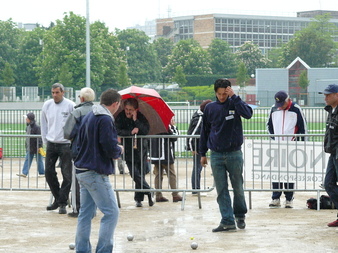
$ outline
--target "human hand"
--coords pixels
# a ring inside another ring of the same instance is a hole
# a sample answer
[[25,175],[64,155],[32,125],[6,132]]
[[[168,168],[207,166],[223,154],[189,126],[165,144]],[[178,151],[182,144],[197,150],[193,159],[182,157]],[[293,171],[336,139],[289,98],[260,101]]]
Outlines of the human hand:
[[235,94],[232,88],[233,87],[228,86],[226,89],[226,93],[227,93],[229,97],[231,97]]
[[132,135],[138,134],[139,130],[138,128],[134,128],[131,132]]
[[124,152],[124,147],[123,146],[118,144],[118,145],[121,149],[121,154],[125,153]]
[[200,162],[202,167],[206,167],[208,163],[207,161],[207,157],[201,157],[201,161]]

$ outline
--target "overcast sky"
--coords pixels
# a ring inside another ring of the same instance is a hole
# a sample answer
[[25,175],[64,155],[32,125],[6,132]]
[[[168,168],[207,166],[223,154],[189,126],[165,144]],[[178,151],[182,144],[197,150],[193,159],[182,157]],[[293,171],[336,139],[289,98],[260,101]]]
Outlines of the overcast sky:
[[[338,4],[337,0],[304,0],[300,1],[290,0],[284,0],[276,2],[269,0],[235,0],[231,1],[219,0],[208,0],[204,1],[188,0],[121,0],[117,1],[109,0],[89,0],[90,20],[91,22],[99,20],[105,23],[112,31],[115,27],[122,29],[139,24],[142,25],[148,20],[152,20],[158,18],[190,15],[194,14],[219,13],[264,15],[295,16],[297,11],[318,10],[333,10],[338,11]],[[58,19],[62,20],[65,12],[73,11],[76,14],[86,17],[86,6],[87,0],[60,0],[56,1],[44,0],[3,0],[0,9],[0,20],[4,21],[12,18],[13,22],[32,23],[39,23],[45,26],[49,26],[50,22],[54,22]]]

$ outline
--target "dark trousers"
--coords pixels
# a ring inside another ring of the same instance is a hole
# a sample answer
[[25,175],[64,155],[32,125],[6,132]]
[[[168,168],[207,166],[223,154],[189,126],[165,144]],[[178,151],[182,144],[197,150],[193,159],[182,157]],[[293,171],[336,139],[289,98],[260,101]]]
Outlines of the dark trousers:
[[[61,144],[57,143],[47,142],[47,149],[45,161],[45,174],[46,180],[53,195],[56,202],[61,206],[66,206],[68,199],[71,186],[72,176],[72,162],[70,146],[69,144]],[[63,179],[61,186],[58,179],[56,170],[55,165],[58,158],[62,161],[61,164],[61,171]]]
[[336,208],[338,208],[338,187],[337,183],[338,175],[338,161],[335,154],[331,154],[328,161],[325,178],[324,182],[324,186],[326,191],[330,197]]
[[[283,189],[283,185],[284,185],[284,189],[294,189],[294,183],[287,183],[277,182],[273,182],[272,185],[273,189]],[[294,192],[290,191],[284,191],[284,194],[287,201],[289,201],[293,200],[293,196]],[[281,191],[274,191],[272,195],[272,199],[279,199],[282,193]]]
[[[145,176],[146,170],[145,166],[141,167],[141,162],[134,162],[126,161],[127,166],[129,171],[129,173],[133,179],[133,180],[135,183],[135,189],[151,189],[151,188],[147,182],[146,183]],[[137,201],[143,201],[144,199],[144,195],[150,195],[150,193],[148,192],[138,192],[136,191],[134,195],[134,200]]]

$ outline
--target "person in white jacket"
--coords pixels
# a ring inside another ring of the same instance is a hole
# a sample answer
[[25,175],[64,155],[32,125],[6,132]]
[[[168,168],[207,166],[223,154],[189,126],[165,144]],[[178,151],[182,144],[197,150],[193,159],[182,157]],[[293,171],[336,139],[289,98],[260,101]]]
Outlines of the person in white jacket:
[[[289,96],[285,91],[279,91],[274,96],[275,100],[275,104],[272,106],[267,123],[267,129],[269,134],[283,135],[300,134],[307,134],[307,127],[305,117],[300,106],[292,101]],[[294,182],[282,182],[272,182],[272,189],[278,189],[294,189]],[[272,195],[272,200],[268,207],[280,207],[280,199],[282,192],[280,191],[274,191]],[[283,191],[286,198],[285,205],[286,208],[292,208],[293,206],[294,191]],[[277,136],[272,139],[283,141],[295,141],[296,138],[292,136]],[[304,140],[303,136],[302,138],[296,140]]]
[[[72,101],[64,97],[64,86],[60,83],[56,83],[52,85],[51,93],[53,98],[45,102],[42,108],[41,117],[41,133],[43,142],[46,146],[45,173],[46,180],[54,197],[54,201],[51,205],[47,206],[47,210],[56,210],[59,206],[59,214],[66,214],[67,212],[66,208],[72,180],[72,159],[70,147],[70,140],[64,139],[64,132],[63,128],[68,117],[74,109],[75,103]],[[63,180],[61,186],[58,179],[55,165],[58,158],[60,158],[61,164],[61,171]]]

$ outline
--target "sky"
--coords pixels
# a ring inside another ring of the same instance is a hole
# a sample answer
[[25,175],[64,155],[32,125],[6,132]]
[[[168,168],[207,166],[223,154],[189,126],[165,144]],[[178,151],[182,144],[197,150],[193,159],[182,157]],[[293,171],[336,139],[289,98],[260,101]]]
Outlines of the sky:
[[269,0],[238,0],[234,1],[208,0],[204,1],[188,0],[123,0],[115,1],[111,0],[60,0],[56,1],[44,0],[2,0],[0,11],[0,20],[5,21],[11,18],[14,22],[27,23],[38,23],[44,26],[49,26],[50,22],[63,19],[64,13],[73,12],[86,18],[87,12],[87,1],[89,4],[89,18],[90,22],[99,21],[104,22],[112,32],[116,28],[123,29],[137,25],[144,25],[146,21],[162,18],[170,17],[212,13],[231,14],[265,15],[280,16],[296,16],[296,12],[300,11],[317,10],[333,10],[338,11],[338,7],[337,0],[305,0],[301,1],[289,0],[278,1],[279,3]]

